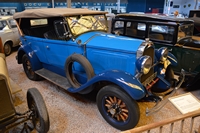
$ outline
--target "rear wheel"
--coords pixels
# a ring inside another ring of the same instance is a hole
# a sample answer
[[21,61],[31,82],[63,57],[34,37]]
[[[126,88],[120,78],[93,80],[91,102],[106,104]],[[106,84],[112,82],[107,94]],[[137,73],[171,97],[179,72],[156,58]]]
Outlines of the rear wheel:
[[136,126],[139,120],[140,116],[139,108],[137,102],[128,95],[123,91],[121,90],[119,86],[113,85],[108,85],[104,87],[98,92],[97,97],[96,99],[98,108],[101,114],[108,123],[114,127],[120,130],[125,130],[133,128]]
[[27,97],[28,107],[31,112],[32,112],[31,114],[31,118],[33,125],[34,129],[38,131],[40,133],[47,133],[49,129],[50,121],[49,123],[49,118],[46,106],[44,101],[39,91],[35,88],[30,88],[27,93]]
[[12,51],[12,47],[11,44],[7,43],[5,43],[4,46],[4,52],[6,56],[10,55]]
[[41,79],[41,77],[35,73],[32,69],[32,66],[30,61],[27,55],[25,53],[22,58],[23,67],[26,74],[29,79],[32,80],[36,81]]

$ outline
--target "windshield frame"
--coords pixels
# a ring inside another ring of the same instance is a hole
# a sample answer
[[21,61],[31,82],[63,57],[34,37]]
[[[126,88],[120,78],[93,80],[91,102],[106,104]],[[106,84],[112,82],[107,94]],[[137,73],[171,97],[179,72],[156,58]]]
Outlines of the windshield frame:
[[[66,23],[67,21],[67,26],[70,32],[74,38],[75,38],[80,35],[84,33],[95,31],[99,31],[106,32],[108,31],[108,24],[107,19],[105,14],[89,14],[85,15],[81,15],[71,16],[66,16],[65,19]],[[95,19],[94,15],[95,16],[99,17],[101,19]],[[98,29],[93,28],[96,26],[97,27],[98,25]],[[87,25],[84,23],[87,22]],[[77,28],[74,27],[76,26]],[[78,28],[79,26],[79,30]]]
[[[177,42],[183,39],[191,37],[192,39],[193,34],[194,24],[192,23],[188,24],[183,24],[179,25],[177,33]],[[189,31],[187,30],[185,29],[189,29]]]

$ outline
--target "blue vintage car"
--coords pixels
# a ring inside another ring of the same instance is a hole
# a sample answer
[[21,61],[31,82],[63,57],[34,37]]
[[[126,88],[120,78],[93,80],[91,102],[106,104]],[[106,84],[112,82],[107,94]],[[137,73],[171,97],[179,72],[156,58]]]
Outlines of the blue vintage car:
[[[171,95],[176,89],[171,88],[174,82],[174,74],[171,65],[177,65],[177,59],[164,47],[155,50],[153,43],[147,39],[143,40],[109,34],[107,32],[108,28],[105,14],[107,12],[97,11],[93,11],[86,9],[39,9],[27,10],[15,14],[14,17],[17,22],[21,36],[21,40],[22,44],[18,51],[17,58],[18,63],[23,65],[24,70],[28,78],[32,80],[40,80],[42,77],[48,80],[72,93],[77,93],[86,94],[92,91],[98,91],[96,98],[97,105],[100,112],[107,122],[117,129],[124,130],[135,127],[139,120],[140,116],[139,107],[136,100],[146,100],[161,101],[161,98],[156,94]],[[161,106],[160,105],[146,111],[147,115],[159,110]],[[163,103],[166,103],[166,99]]]

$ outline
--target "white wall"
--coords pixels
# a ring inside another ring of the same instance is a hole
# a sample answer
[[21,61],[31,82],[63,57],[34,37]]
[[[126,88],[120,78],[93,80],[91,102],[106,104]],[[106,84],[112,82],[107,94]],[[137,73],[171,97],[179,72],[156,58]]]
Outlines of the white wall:
[[[189,15],[189,11],[194,9],[195,7],[196,0],[182,0],[182,2],[181,6],[182,4],[181,8],[180,13],[183,13]],[[188,6],[190,3],[191,6],[190,7]],[[185,4],[186,7],[184,7]]]
[[[169,14],[170,14],[177,10],[178,10],[180,14],[185,14],[189,15],[189,11],[194,9],[195,8],[196,0],[170,0],[165,0],[164,7],[164,12],[162,13]],[[169,6],[170,2],[171,1],[173,1],[173,6],[171,7]],[[174,5],[179,5],[179,8],[173,8]],[[192,5],[189,7],[188,4]],[[197,6],[197,10],[199,7],[200,6]],[[199,2],[200,4],[200,0],[198,0]],[[167,6],[166,4],[167,2]],[[185,8],[184,6],[185,4]]]

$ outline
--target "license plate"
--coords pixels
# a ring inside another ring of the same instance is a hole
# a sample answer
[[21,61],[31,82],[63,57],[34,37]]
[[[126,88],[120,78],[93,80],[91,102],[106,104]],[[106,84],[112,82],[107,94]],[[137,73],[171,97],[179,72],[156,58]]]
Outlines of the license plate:
[[157,72],[156,72],[153,74],[142,83],[144,87],[145,86],[146,88],[147,84],[151,83],[156,76],[157,76]]

